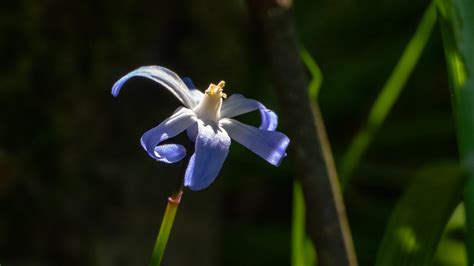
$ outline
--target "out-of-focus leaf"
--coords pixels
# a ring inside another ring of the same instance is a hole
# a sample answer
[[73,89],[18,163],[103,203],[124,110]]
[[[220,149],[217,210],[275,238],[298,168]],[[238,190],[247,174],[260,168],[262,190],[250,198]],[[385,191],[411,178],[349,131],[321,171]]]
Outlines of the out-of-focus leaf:
[[467,265],[467,261],[465,244],[463,231],[464,231],[465,221],[465,213],[464,204],[460,203],[457,207],[449,221],[447,225],[442,239],[440,242],[437,250],[435,256],[434,266],[443,266],[447,265],[452,266],[463,266]]
[[317,256],[315,247],[311,240],[307,237],[306,239],[305,252],[305,265],[310,266],[316,266],[317,264]]
[[421,169],[397,204],[388,225],[377,256],[376,266],[392,266],[396,265],[405,266],[418,266],[431,265],[438,244],[440,240],[445,227],[451,216],[454,210],[461,200],[461,193],[465,179],[460,169],[456,163],[443,163]]
[[400,94],[412,72],[421,54],[429,39],[436,20],[436,9],[434,4],[430,4],[425,12],[421,21],[414,35],[405,49],[401,57],[377,98],[369,114],[367,122],[354,138],[347,151],[342,158],[339,169],[339,174],[343,190],[347,185],[349,178],[367,149],[374,136],[387,116]]
[[464,199],[466,211],[466,233],[468,256],[470,265],[474,264],[474,151],[474,81],[473,77],[474,73],[474,1],[470,0],[436,0],[440,16],[440,22],[442,33],[446,59],[451,88],[453,92],[453,106],[456,117],[459,149],[461,158],[461,163],[468,174],[468,179],[464,193]]

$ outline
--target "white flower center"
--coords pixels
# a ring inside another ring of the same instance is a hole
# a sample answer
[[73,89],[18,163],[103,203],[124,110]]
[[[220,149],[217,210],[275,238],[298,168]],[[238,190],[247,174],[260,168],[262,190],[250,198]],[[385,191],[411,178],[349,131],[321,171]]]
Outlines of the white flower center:
[[217,123],[220,118],[220,112],[222,104],[222,98],[226,98],[228,96],[223,92],[223,88],[225,85],[225,81],[221,81],[216,85],[211,83],[206,91],[204,96],[198,105],[193,109],[196,114],[198,118],[206,122],[213,122]]

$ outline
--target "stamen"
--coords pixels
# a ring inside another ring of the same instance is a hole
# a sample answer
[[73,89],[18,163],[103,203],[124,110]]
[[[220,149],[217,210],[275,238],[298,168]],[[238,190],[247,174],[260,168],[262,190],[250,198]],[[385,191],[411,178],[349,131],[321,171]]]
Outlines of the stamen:
[[212,83],[211,83],[209,87],[205,92],[207,94],[211,96],[212,96],[216,95],[217,97],[226,98],[227,96],[224,92],[223,94],[223,89],[225,86],[225,81],[222,80],[216,85]]
[[225,81],[221,81],[216,85],[211,83],[208,88],[205,92],[206,96],[202,98],[199,104],[193,109],[199,118],[204,121],[211,121],[215,122],[219,121],[220,117],[220,112],[222,104],[222,98],[226,98],[228,96],[223,92],[223,88],[225,85]]
[[224,82],[223,80],[219,82],[217,86],[221,88],[222,89],[223,89],[225,85],[225,80]]

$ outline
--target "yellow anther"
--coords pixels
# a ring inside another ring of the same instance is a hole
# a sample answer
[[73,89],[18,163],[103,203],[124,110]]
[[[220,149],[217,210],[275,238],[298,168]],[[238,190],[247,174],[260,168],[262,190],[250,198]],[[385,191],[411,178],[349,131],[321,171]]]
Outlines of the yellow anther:
[[222,90],[225,86],[225,80],[224,82],[223,80],[219,82],[217,86],[221,88]]
[[220,111],[222,106],[223,100],[222,98],[226,98],[228,96],[223,92],[223,88],[225,85],[225,81],[221,81],[216,85],[211,83],[205,92],[205,97],[202,98],[198,105],[193,108],[194,111],[201,120],[205,121],[209,121],[218,122],[220,118]]
[[211,83],[209,87],[205,92],[209,95],[216,95],[219,97],[226,98],[227,96],[224,92],[223,94],[223,89],[225,85],[225,81],[221,81],[216,85],[212,83]]

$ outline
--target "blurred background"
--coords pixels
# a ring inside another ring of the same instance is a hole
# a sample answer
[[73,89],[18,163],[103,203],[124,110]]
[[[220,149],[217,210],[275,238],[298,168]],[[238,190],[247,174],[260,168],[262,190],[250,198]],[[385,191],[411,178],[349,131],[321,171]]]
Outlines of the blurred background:
[[[2,2],[0,12],[0,205],[0,265],[54,265],[148,265],[168,196],[181,176],[183,164],[169,165],[156,163],[140,148],[139,139],[142,133],[155,126],[172,113],[180,103],[168,92],[152,81],[138,78],[129,81],[118,98],[111,97],[110,90],[114,82],[129,71],[144,65],[163,65],[181,75],[191,77],[198,88],[205,89],[210,82],[226,81],[227,94],[240,93],[258,100],[279,113],[278,101],[274,94],[260,37],[244,1],[165,1],[107,0],[99,1],[20,0]],[[373,103],[413,34],[429,1],[296,0],[294,13],[300,42],[318,63],[324,78],[318,97],[337,165],[364,122]],[[291,152],[279,168],[275,168],[235,142],[220,176],[212,186],[201,192],[185,191],[162,265],[290,265],[292,193]],[[414,176],[433,165],[456,162],[458,154],[440,32],[436,26],[416,67],[398,100],[352,176],[344,197],[360,265],[373,265],[378,248],[394,206]],[[465,265],[463,239],[463,214],[460,208],[453,217],[437,252],[435,265]],[[243,121],[256,125],[259,121],[255,113],[241,117]],[[278,130],[286,132],[282,124]]]

